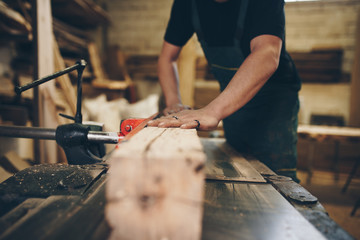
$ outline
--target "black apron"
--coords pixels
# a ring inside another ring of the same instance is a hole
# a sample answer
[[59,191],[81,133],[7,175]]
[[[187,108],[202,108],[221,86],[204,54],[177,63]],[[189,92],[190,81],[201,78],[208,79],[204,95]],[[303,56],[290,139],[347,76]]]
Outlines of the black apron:
[[[297,134],[297,116],[299,108],[298,93],[298,87],[290,84],[275,84],[268,82],[264,86],[252,100],[239,110],[223,120],[225,136],[228,143],[241,153],[249,153],[264,163],[274,171],[279,174],[291,177],[297,182],[296,173],[297,151],[296,152]],[[196,0],[192,1],[193,22],[194,28],[212,72],[219,82],[221,91],[224,90],[235,74],[245,58],[240,46],[241,39],[243,34],[244,24],[249,0],[241,0],[235,36],[233,40],[233,46],[209,46],[204,39],[197,8]]]

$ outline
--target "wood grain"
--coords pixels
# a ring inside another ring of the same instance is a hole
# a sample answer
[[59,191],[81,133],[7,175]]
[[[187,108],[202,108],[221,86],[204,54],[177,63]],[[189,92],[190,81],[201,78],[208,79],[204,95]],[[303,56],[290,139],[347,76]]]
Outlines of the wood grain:
[[325,239],[317,229],[311,224],[295,209],[291,205],[286,199],[269,184],[226,183],[218,182],[206,182],[204,214],[203,223],[203,234],[202,239],[210,240],[215,239],[227,240],[238,239],[295,239]]
[[242,155],[237,152],[227,144],[225,139],[221,139],[202,138],[201,141],[204,147],[205,153],[207,157],[206,167],[205,171],[207,180],[223,181],[240,182],[249,182],[266,183],[266,181],[252,166]]
[[106,214],[107,220],[112,229],[111,239],[201,239],[202,200],[203,196],[205,155],[204,153],[195,129],[188,130],[175,128],[168,129],[147,127],[132,137],[129,141],[120,144],[118,149],[111,155],[109,175],[106,194],[107,198]]

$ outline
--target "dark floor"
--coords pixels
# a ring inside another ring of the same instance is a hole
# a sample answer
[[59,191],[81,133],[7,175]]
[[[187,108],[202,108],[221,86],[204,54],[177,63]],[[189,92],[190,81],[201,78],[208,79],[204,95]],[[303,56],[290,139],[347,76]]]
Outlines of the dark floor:
[[339,179],[336,181],[332,172],[320,171],[314,171],[313,176],[309,184],[306,183],[307,173],[302,171],[298,171],[298,176],[301,180],[301,184],[310,192],[319,199],[320,202],[328,212],[331,218],[336,222],[344,229],[357,239],[360,239],[360,207],[354,216],[349,216],[357,199],[360,199],[360,178],[354,178],[347,189],[346,193],[341,192],[347,178],[348,174],[340,174]]

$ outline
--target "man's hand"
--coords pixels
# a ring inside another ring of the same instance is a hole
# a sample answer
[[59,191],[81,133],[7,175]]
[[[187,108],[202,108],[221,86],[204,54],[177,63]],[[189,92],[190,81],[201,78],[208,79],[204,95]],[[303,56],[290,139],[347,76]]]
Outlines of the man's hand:
[[215,117],[204,109],[200,109],[198,110],[184,110],[179,112],[175,114],[165,116],[155,120],[148,122],[147,126],[152,126],[164,128],[177,127],[184,129],[188,129],[195,128],[199,130],[211,130],[216,129],[220,121],[220,120]]
[[169,115],[185,110],[189,110],[192,108],[186,105],[183,105],[179,103],[180,104],[175,104],[165,108],[163,111],[163,113],[165,116]]

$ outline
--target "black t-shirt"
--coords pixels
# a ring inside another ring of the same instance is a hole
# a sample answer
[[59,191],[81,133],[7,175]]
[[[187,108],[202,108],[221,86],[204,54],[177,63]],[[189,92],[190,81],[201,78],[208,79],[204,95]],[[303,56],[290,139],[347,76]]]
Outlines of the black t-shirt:
[[[280,58],[280,63],[277,71],[269,81],[293,83],[299,83],[299,79],[296,76],[292,60],[287,53],[285,49],[285,29],[284,0],[248,0],[248,7],[245,19],[244,29],[241,41],[241,48],[246,58],[250,53],[250,41],[254,38],[261,35],[266,34],[277,36],[283,40],[283,45]],[[238,18],[241,0],[230,0],[220,3],[213,0],[195,0],[196,2],[204,39],[209,46],[232,46]],[[192,13],[192,0],[174,0],[170,18],[166,31],[164,39],[168,42],[177,46],[182,46],[191,38],[195,31],[193,24]]]

